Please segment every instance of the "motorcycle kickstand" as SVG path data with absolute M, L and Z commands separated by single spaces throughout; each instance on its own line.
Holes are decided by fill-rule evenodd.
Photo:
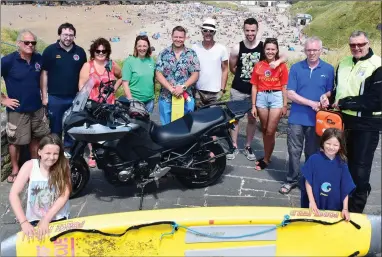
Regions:
M 139 210 L 142 210 L 143 204 L 144 195 L 144 191 L 145 185 L 141 185 L 140 188 L 141 188 L 140 199 Z

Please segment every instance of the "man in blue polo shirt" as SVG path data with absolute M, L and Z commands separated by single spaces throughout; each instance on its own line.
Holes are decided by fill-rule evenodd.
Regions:
M 87 59 L 84 49 L 74 43 L 74 39 L 76 35 L 76 30 L 72 24 L 68 23 L 65 23 L 59 26 L 58 31 L 59 38 L 57 42 L 47 47 L 42 54 L 43 62 L 41 80 L 41 84 L 42 100 L 44 105 L 47 105 L 52 133 L 62 135 L 62 118 L 65 111 L 70 107 L 75 96 L 78 90 L 79 73 L 84 63 L 86 63 Z M 71 146 L 72 142 L 68 135 L 65 135 L 64 140 L 64 145 L 66 149 Z
M 24 30 L 19 33 L 17 40 L 17 44 L 18 50 L 8 55 L 1 58 L 1 75 L 4 79 L 8 96 L 1 94 L 1 105 L 6 106 L 7 118 L 6 130 L 9 146 L 9 152 L 11 160 L 12 169 L 12 173 L 7 179 L 8 183 L 13 183 L 19 171 L 19 161 L 20 145 L 25 145 L 29 144 L 31 157 L 37 159 L 37 151 L 40 138 L 50 133 L 49 124 L 42 104 L 40 90 L 40 79 L 42 60 L 41 54 L 35 53 L 37 41 L 36 36 L 28 30 Z
M 305 161 L 319 149 L 318 142 L 318 138 L 315 131 L 316 117 L 316 113 L 320 108 L 320 99 L 321 95 L 326 94 L 330 96 L 334 81 L 334 67 L 320 59 L 320 55 L 322 51 L 322 41 L 316 37 L 311 37 L 306 40 L 304 50 L 307 57 L 306 59 L 293 65 L 290 70 L 287 89 L 288 93 L 288 97 L 292 102 L 288 123 L 288 128 L 287 143 L 289 158 L 289 169 L 287 175 L 287 180 L 278 191 L 282 194 L 288 194 L 292 189 L 298 185 L 300 174 L 300 160 L 303 148 L 304 149 Z

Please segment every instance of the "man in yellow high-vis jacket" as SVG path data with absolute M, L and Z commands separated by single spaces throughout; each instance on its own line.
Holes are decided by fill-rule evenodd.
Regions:
M 325 95 L 321 96 L 321 103 L 323 107 L 328 107 L 331 102 L 332 106 L 341 112 L 345 128 L 348 162 L 349 169 L 356 185 L 356 189 L 349 198 L 349 212 L 363 213 L 371 187 L 369 181 L 374 154 L 379 141 L 379 131 L 382 131 L 382 80 L 381 57 L 375 55 L 370 47 L 370 42 L 365 32 L 359 31 L 355 31 L 350 35 L 349 44 L 352 56 L 346 57 L 339 63 L 336 74 L 336 84 L 329 100 Z

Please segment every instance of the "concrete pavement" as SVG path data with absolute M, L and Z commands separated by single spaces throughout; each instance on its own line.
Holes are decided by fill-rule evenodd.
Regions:
M 281 136 L 276 139 L 276 147 L 272 158 L 272 162 L 265 171 L 254 171 L 254 162 L 248 161 L 243 154 L 239 154 L 235 160 L 229 161 L 224 175 L 216 184 L 206 188 L 190 190 L 185 188 L 174 179 L 170 178 L 161 179 L 158 190 L 155 184 L 147 186 L 143 206 L 143 210 L 204 206 L 228 206 L 232 205 L 243 206 L 288 206 L 299 207 L 300 193 L 298 189 L 293 190 L 289 195 L 283 195 L 278 192 L 282 182 L 285 178 L 288 165 L 288 156 L 285 137 Z M 107 183 L 101 171 L 93 169 L 91 173 L 91 178 L 85 190 L 78 198 L 70 200 L 72 218 L 117 212 L 136 211 L 139 205 L 139 191 L 134 187 L 116 187 Z M 8 196 L 11 185 L 3 181 L 0 185 L 0 241 L 21 229 L 15 221 L 15 217 L 9 205 Z M 381 214 L 381 141 L 374 157 L 373 168 L 370 181 L 372 189 L 365 212 L 369 214 Z M 257 132 L 251 147 L 255 150 L 256 157 L 263 157 L 263 151 L 261 134 Z M 240 126 L 239 148 L 243 148 L 244 140 L 244 131 L 245 125 Z M 25 194 L 23 197 L 25 207 Z

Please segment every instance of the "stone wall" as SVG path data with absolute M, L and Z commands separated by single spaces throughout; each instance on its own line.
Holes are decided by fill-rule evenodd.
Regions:
M 12 168 L 10 160 L 8 145 L 8 143 L 5 130 L 6 118 L 6 114 L 4 110 L 0 113 L 1 127 L 0 126 L 1 137 L 1 161 L 0 159 L 1 165 L 0 180 L 1 182 L 7 179 L 10 173 L 11 175 Z M 30 146 L 26 145 L 20 147 L 19 167 L 23 166 L 22 165 L 25 161 L 30 159 L 29 150 L 28 151 L 29 147 Z
M 8 176 L 11 172 L 12 168 L 11 166 L 9 153 L 8 148 L 8 144 L 5 131 L 6 118 L 5 117 L 5 111 L 4 111 L 0 114 L 1 122 L 1 162 L 1 176 L 0 181 L 4 181 Z

